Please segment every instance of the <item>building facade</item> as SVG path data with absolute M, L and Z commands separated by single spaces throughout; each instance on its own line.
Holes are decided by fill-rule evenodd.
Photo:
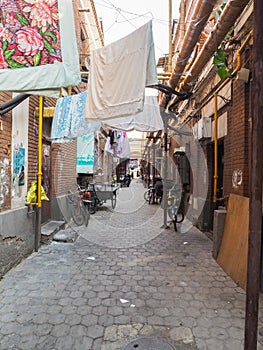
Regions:
M 38 175 L 39 149 L 39 96 L 27 95 L 2 91 L 0 95 L 0 169 L 1 180 L 0 185 L 0 277 L 34 250 L 38 248 L 40 232 L 37 231 L 35 216 L 36 212 L 26 205 L 26 195 L 33 181 L 37 181 Z M 68 190 L 77 180 L 76 167 L 76 140 L 70 143 L 60 144 L 52 144 L 51 137 L 52 120 L 56 99 L 45 96 L 43 100 L 44 108 L 43 118 L 42 157 L 42 185 L 49 200 L 42 202 L 40 225 L 52 220 L 69 220 L 65 197 Z M 94 4 L 93 0 L 72 0 L 78 51 L 82 81 L 80 85 L 67 88 L 61 87 L 61 97 L 70 94 L 76 94 L 87 88 L 89 53 L 95 43 L 97 48 L 103 45 L 103 35 Z M 9 108 L 14 98 L 20 101 L 13 108 Z
M 210 1 L 190 0 L 181 2 L 178 24 L 173 33 L 172 71 L 168 80 L 160 80 L 160 83 L 167 84 L 173 89 L 180 93 L 189 94 L 184 100 L 174 94 L 168 105 L 170 112 L 168 116 L 167 139 L 167 169 L 164 168 L 165 148 L 165 136 L 163 131 L 161 140 L 157 138 L 158 133 L 148 134 L 148 141 L 144 152 L 145 172 L 153 175 L 153 169 L 157 167 L 163 176 L 180 186 L 188 183 L 190 190 L 190 200 L 186 215 L 196 226 L 205 231 L 213 231 L 214 219 L 214 211 L 220 208 L 225 208 L 231 194 L 249 197 L 249 189 L 251 150 L 251 117 L 253 109 L 252 100 L 252 89 L 253 79 L 252 75 L 253 23 L 253 1 Z M 163 67 L 167 74 L 168 65 L 164 63 Z M 160 158 L 158 166 L 156 158 Z

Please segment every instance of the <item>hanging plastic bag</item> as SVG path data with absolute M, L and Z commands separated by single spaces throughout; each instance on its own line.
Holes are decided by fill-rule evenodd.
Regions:
M 37 202 L 37 184 L 34 180 L 31 184 L 26 196 L 26 202 L 30 204 L 36 204 Z M 43 186 L 41 186 L 41 200 L 49 200 L 44 190 Z

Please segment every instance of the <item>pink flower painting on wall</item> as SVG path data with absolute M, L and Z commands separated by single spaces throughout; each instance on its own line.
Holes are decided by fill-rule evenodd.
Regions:
M 62 56 L 59 26 L 58 5 L 58 0 L 0 0 L 0 69 L 10 69 L 32 67 L 40 66 L 57 62 L 62 62 Z

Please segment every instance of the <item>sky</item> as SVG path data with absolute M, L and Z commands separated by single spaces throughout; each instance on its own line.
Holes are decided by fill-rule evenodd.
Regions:
M 103 19 L 103 25 L 105 45 L 109 44 L 129 34 L 144 24 L 151 20 L 152 20 L 154 44 L 155 44 L 156 62 L 158 58 L 169 52 L 169 0 L 94 0 L 95 5 L 98 17 Z M 178 19 L 180 0 L 172 0 L 172 14 L 173 19 Z

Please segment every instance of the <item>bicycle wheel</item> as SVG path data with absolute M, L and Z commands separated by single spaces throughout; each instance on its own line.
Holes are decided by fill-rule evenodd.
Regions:
M 168 215 L 171 220 L 174 220 L 175 215 L 174 214 L 174 208 L 171 206 L 167 208 Z
M 88 209 L 88 206 L 86 205 L 83 206 L 84 212 L 84 223 L 87 228 L 89 221 L 90 217 L 90 213 Z
M 97 209 L 97 204 L 95 198 L 92 198 L 91 202 L 88 204 L 88 210 L 91 215 L 95 214 Z
M 173 220 L 174 230 L 176 233 L 177 231 L 177 225 L 175 224 L 177 224 L 176 220 Z
M 148 189 L 144 194 L 144 200 L 148 202 L 149 200 L 150 194 L 150 190 Z
M 153 204 L 154 202 L 154 193 L 152 192 L 150 192 L 149 199 L 148 200 L 149 204 Z
M 116 194 L 113 194 L 111 200 L 112 208 L 113 210 L 116 206 Z
M 84 210 L 82 206 L 80 201 L 76 201 L 72 206 L 72 218 L 74 222 L 77 226 L 79 226 L 83 225 L 84 221 Z
M 183 222 L 184 218 L 184 214 L 182 209 L 180 208 L 179 207 L 176 217 L 176 222 L 179 223 Z
M 73 191 L 69 190 L 67 196 L 68 202 L 72 204 L 74 203 L 75 195 Z

